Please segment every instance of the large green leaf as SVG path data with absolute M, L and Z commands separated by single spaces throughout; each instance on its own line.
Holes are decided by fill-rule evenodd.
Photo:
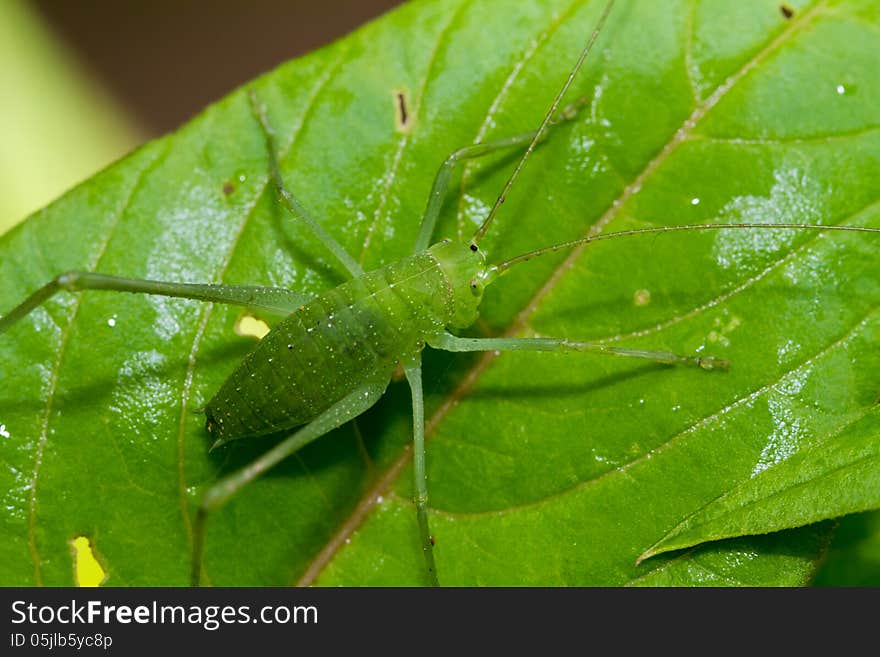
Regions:
M 870 437 L 880 377 L 874 339 L 879 328 L 880 276 L 871 235 L 726 231 L 613 241 L 536 260 L 513 271 L 488 290 L 476 333 L 557 335 L 730 358 L 730 372 L 708 372 L 584 355 L 516 354 L 476 356 L 426 354 L 431 521 L 443 584 L 799 584 L 809 580 L 831 532 L 828 524 L 726 541 L 636 564 L 637 557 L 697 510 L 758 475 L 768 480 L 790 458 L 837 445 L 853 424 Z M 791 221 L 880 225 L 875 181 L 880 173 L 879 13 L 873 0 L 790 2 L 790 19 L 772 1 L 633 2 L 619 2 L 573 92 L 590 100 L 579 119 L 559 129 L 535 154 L 483 244 L 493 260 L 594 231 L 712 221 Z M 252 344 L 233 333 L 237 310 L 178 300 L 93 293 L 57 298 L 0 338 L 3 522 L 2 583 L 71 583 L 70 539 L 88 535 L 113 585 L 186 583 L 193 506 L 207 486 L 268 448 L 270 438 L 209 452 L 199 408 Z M 335 45 L 280 68 L 254 84 L 284 148 L 283 166 L 289 186 L 353 255 L 370 268 L 401 257 L 411 248 L 435 168 L 455 146 L 528 131 L 536 126 L 599 15 L 603 2 L 433 0 L 408 5 Z M 267 182 L 266 149 L 243 92 L 222 100 L 175 134 L 149 145 L 75 190 L 0 240 L 0 308 L 6 309 L 61 270 L 76 268 L 164 279 L 283 285 L 314 294 L 338 284 L 344 275 L 320 243 L 278 208 Z M 395 382 L 381 403 L 353 424 L 323 438 L 254 483 L 210 519 L 206 555 L 207 575 L 214 584 L 420 584 L 425 582 L 411 497 L 409 391 Z M 453 187 L 437 236 L 471 235 L 515 160 L 503 155 L 468 166 Z M 761 532 L 848 512 L 832 504 L 805 520 L 776 526 L 770 513 Z M 408 104 L 408 125 L 396 123 L 399 93 Z M 862 484 L 847 481 L 852 498 L 872 499 Z

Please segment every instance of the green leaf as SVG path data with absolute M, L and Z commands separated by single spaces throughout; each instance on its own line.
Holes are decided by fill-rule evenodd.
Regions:
M 880 507 L 880 443 L 877 439 L 876 429 L 878 413 L 875 406 L 862 420 L 855 420 L 843 428 L 839 435 L 830 436 L 821 444 L 803 447 L 783 461 L 758 473 L 690 516 L 645 553 L 642 558 L 699 544 L 705 541 L 752 534 L 757 534 L 804 525 L 824 519 Z
M 519 266 L 487 290 L 475 334 L 548 335 L 728 358 L 730 372 L 708 372 L 584 354 L 425 355 L 431 521 L 441 582 L 450 585 L 801 584 L 810 580 L 830 535 L 829 523 L 708 545 L 636 564 L 636 558 L 686 518 L 759 475 L 768 482 L 795 456 L 819 473 L 811 459 L 829 450 L 856 464 L 847 436 L 871 436 L 880 377 L 876 338 L 880 323 L 880 278 L 873 235 L 731 230 L 609 241 Z M 560 127 L 538 148 L 481 246 L 493 261 L 592 232 L 677 224 L 762 221 L 880 225 L 875 181 L 880 173 L 878 11 L 873 0 L 791 2 L 792 19 L 768 2 L 651 2 L 619 2 L 571 94 L 590 100 L 577 120 Z M 71 539 L 87 536 L 113 585 L 186 584 L 194 504 L 210 485 L 266 450 L 276 438 L 243 441 L 213 453 L 197 413 L 253 344 L 233 332 L 238 310 L 186 301 L 95 292 L 57 297 L 0 337 L 0 491 L 4 492 L 0 578 L 3 584 L 72 583 Z M 454 147 L 534 130 L 594 25 L 603 2 L 523 1 L 513 7 L 486 0 L 412 2 L 328 48 L 283 66 L 253 84 L 282 145 L 284 177 L 294 194 L 367 269 L 398 259 L 411 250 L 434 172 Z M 84 184 L 0 240 L 0 308 L 7 309 L 62 270 L 90 269 L 133 277 L 277 285 L 317 294 L 342 282 L 344 274 L 316 239 L 278 207 L 268 181 L 265 145 L 241 90 L 208 109 L 180 131 L 149 145 Z M 383 400 L 355 423 L 319 440 L 256 481 L 209 519 L 205 564 L 213 584 L 424 584 L 425 580 L 411 495 L 409 390 L 393 382 Z M 516 156 L 503 155 L 471 164 L 455 179 L 436 237 L 469 237 L 502 187 Z M 805 523 L 851 511 L 831 503 L 803 520 L 821 479 L 783 513 Z M 846 482 L 851 498 L 870 499 L 867 478 Z M 402 93 L 410 118 L 403 130 L 396 119 Z

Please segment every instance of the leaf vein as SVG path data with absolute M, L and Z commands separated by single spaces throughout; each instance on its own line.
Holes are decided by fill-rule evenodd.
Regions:
M 35 584 L 42 587 L 41 559 L 36 541 L 36 522 L 37 486 L 51 421 L 51 414 L 60 374 L 61 365 L 67 352 L 67 348 L 82 298 L 81 294 L 76 296 L 67 313 L 67 323 L 62 329 L 56 358 L 51 367 L 44 410 L 40 423 L 40 431 L 35 449 L 34 462 L 29 489 L 28 532 L 28 545 L 34 564 Z M 114 214 L 104 237 L 98 245 L 90 262 L 87 266 L 88 270 L 93 271 L 98 267 L 122 218 L 127 211 L 135 194 L 143 182 L 147 174 L 168 152 L 168 142 L 164 142 L 163 149 L 150 160 L 146 162 L 138 173 L 131 187 Z

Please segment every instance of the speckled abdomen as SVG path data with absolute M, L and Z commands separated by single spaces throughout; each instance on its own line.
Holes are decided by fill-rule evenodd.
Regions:
M 453 304 L 452 292 L 443 271 L 429 253 L 423 252 L 351 280 L 310 301 L 278 324 L 241 363 L 206 406 L 207 428 L 219 444 L 236 439 L 286 430 L 307 423 L 366 381 L 387 383 L 399 360 L 419 349 L 424 338 L 442 331 L 452 316 Z

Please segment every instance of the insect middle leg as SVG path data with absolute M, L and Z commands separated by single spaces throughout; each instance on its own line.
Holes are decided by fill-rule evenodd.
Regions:
M 423 390 L 421 372 L 421 355 L 419 351 L 404 364 L 404 370 L 412 392 L 413 418 L 413 456 L 415 495 L 415 499 L 420 536 L 429 579 L 431 586 L 439 586 L 438 578 L 433 553 L 433 541 L 428 524 L 427 509 L 428 494 L 427 487 Z
M 443 203 L 454 168 L 459 164 L 470 159 L 475 159 L 504 149 L 528 147 L 538 131 L 531 132 L 485 143 L 474 144 L 457 150 L 448 156 L 439 169 L 435 177 L 414 248 L 415 253 L 425 250 L 429 246 Z M 573 119 L 582 105 L 586 102 L 586 98 L 581 98 L 563 109 L 549 125 L 549 129 Z
M 438 349 L 457 352 L 490 351 L 543 351 L 560 352 L 573 351 L 597 353 L 616 356 L 645 359 L 665 364 L 696 366 L 706 370 L 719 369 L 727 369 L 729 365 L 728 361 L 712 357 L 688 356 L 670 352 L 621 348 L 602 343 L 577 341 L 557 338 L 464 338 L 444 333 L 428 341 L 430 345 Z

